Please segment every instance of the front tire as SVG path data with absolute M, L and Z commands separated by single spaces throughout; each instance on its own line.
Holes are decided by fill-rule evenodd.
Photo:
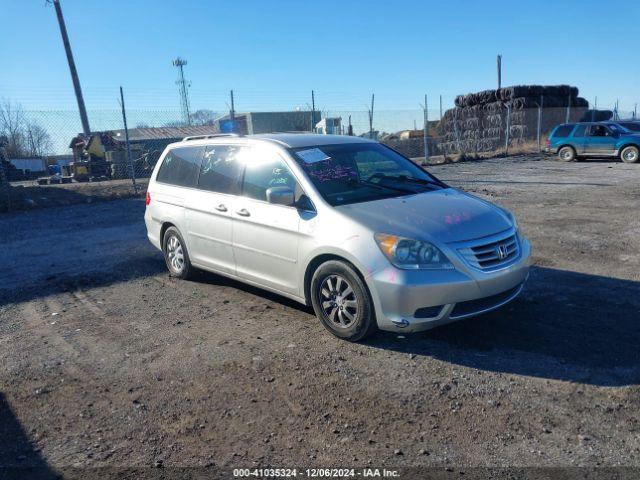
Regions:
M 193 268 L 190 261 L 185 242 L 177 228 L 173 227 L 169 227 L 164 234 L 162 246 L 166 264 L 169 271 L 170 276 L 182 279 L 186 279 L 190 277 L 193 272 Z
M 316 315 L 321 321 L 324 327 L 337 337 L 354 342 L 361 340 L 371 335 L 377 330 L 377 326 L 373 304 L 371 297 L 366 286 L 352 266 L 342 261 L 330 260 L 319 266 L 312 277 L 310 289 L 311 301 Z
M 626 163 L 637 163 L 640 157 L 640 150 L 635 146 L 627 146 L 621 151 L 620 156 L 621 160 Z
M 571 162 L 576 161 L 577 158 L 575 150 L 570 146 L 563 146 L 558 152 L 558 158 L 560 161 L 567 162 Z

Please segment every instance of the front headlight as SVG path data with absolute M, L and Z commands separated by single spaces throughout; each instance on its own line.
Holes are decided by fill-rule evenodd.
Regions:
M 375 239 L 381 250 L 393 265 L 402 269 L 453 269 L 454 267 L 441 250 L 429 242 L 410 239 L 394 235 L 380 233 L 375 235 Z

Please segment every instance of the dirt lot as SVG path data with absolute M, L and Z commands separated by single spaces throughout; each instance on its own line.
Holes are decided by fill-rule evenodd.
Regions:
M 14 182 L 7 191 L 0 195 L 0 212 L 13 212 L 58 206 L 64 206 L 76 204 L 85 204 L 116 199 L 144 196 L 148 179 L 144 178 L 136 180 L 137 194 L 130 179 L 112 180 L 101 182 L 42 185 L 37 185 L 35 181 L 23 182 Z
M 366 343 L 352 344 L 330 337 L 309 310 L 277 296 L 205 273 L 188 282 L 168 278 L 161 255 L 148 244 L 142 219 L 144 201 L 136 199 L 60 207 L 0 217 L 4 237 L 0 289 L 0 465 L 56 471 L 68 467 L 173 467 L 177 466 L 250 467 L 447 467 L 457 478 L 472 466 L 640 466 L 640 166 L 605 162 L 563 164 L 533 156 L 436 166 L 429 169 L 445 181 L 514 210 L 534 246 L 535 266 L 523 296 L 503 310 L 413 336 L 382 333 Z

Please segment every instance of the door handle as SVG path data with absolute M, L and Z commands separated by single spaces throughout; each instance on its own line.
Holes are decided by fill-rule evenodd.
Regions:
M 249 211 L 245 209 L 242 209 L 236 212 L 236 213 L 241 216 L 246 217 L 250 216 L 250 212 Z
M 227 207 L 223 204 L 217 205 L 219 206 L 214 207 L 215 209 L 221 212 L 225 212 L 228 211 Z

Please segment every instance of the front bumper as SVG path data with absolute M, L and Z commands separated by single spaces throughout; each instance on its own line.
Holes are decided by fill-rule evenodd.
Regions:
M 531 249 L 530 242 L 524 238 L 519 238 L 519 255 L 516 260 L 504 268 L 487 272 L 472 268 L 452 251 L 449 256 L 455 266 L 455 270 L 440 270 L 436 271 L 422 270 L 401 270 L 391 266 L 375 273 L 370 279 L 370 288 L 375 304 L 379 329 L 400 332 L 415 332 L 429 329 L 496 309 L 515 299 L 521 291 L 529 275 Z

